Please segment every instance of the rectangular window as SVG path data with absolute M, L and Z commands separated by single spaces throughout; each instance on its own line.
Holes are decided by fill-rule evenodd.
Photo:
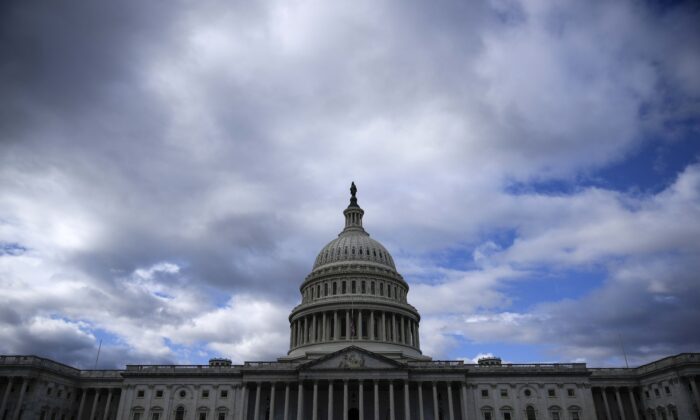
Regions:
M 221 398 L 227 398 L 228 394 L 228 391 L 226 390 L 221 390 L 220 395 Z
M 163 390 L 156 390 L 156 398 L 162 398 L 163 396 Z
M 569 397 L 574 397 L 575 395 L 575 390 L 573 388 L 569 388 L 568 390 L 567 388 L 567 393 Z
M 57 393 L 57 397 L 59 397 L 59 399 L 62 395 L 62 390 L 58 390 Z
M 141 418 L 141 413 L 139 412 L 135 412 L 133 416 L 133 420 L 140 420 Z
M 650 395 L 648 391 L 645 391 L 645 395 L 648 400 L 650 397 Z
M 366 282 L 363 280 L 361 283 L 361 293 L 364 294 L 366 293 Z
M 671 391 L 669 387 L 667 386 L 664 387 L 664 388 L 667 395 L 670 395 L 671 393 Z
M 506 397 L 508 396 L 508 392 L 507 389 L 501 389 L 500 392 L 500 396 L 502 397 Z
M 145 395 L 145 391 L 143 390 L 138 390 L 137 393 L 137 398 L 143 398 Z
M 346 281 L 342 281 L 342 288 L 341 292 L 342 294 L 346 294 Z
M 482 389 L 481 392 L 481 396 L 486 398 L 487 397 L 489 396 L 488 390 L 486 389 Z
M 159 420 L 160 418 L 160 413 L 158 412 L 154 412 L 152 415 L 152 420 Z
M 332 291 L 333 295 L 336 295 L 337 293 L 337 283 L 334 282 L 332 287 Z
M 375 283 L 373 282 L 371 282 L 370 290 L 370 294 L 374 295 L 375 293 Z
M 355 294 L 356 292 L 356 281 L 353 280 L 351 283 L 351 293 Z
M 51 395 L 52 391 L 52 388 L 47 388 L 47 395 Z
M 226 413 L 222 412 L 220 412 L 218 418 L 218 420 L 225 420 L 226 416 Z
M 328 283 L 324 283 L 324 296 L 328 296 Z
M 551 416 L 552 420 L 560 420 L 560 413 L 556 411 L 555 411 L 551 413 Z
M 511 420 L 511 413 L 509 412 L 504 412 L 503 415 L 503 420 Z
M 199 415 L 199 420 L 206 420 L 207 414 L 206 416 L 206 412 L 201 412 Z
M 490 412 L 484 412 L 484 420 L 492 420 L 492 417 Z
M 556 395 L 556 393 L 554 389 L 548 389 L 548 396 L 551 397 L 555 397 Z
M 384 287 L 383 283 L 380 283 L 379 288 L 380 297 L 381 296 L 385 295 L 384 294 L 384 290 L 383 285 Z
M 209 396 L 209 391 L 207 390 L 203 390 L 202 393 L 202 397 L 204 398 L 208 398 Z
M 574 420 L 580 420 L 580 417 L 579 412 L 572 412 L 571 415 L 571 419 Z
M 656 388 L 654 389 L 655 395 L 655 396 L 659 397 L 660 396 L 660 392 L 659 392 L 658 388 Z

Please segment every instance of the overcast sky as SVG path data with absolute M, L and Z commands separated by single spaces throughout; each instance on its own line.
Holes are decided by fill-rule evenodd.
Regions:
M 624 365 L 623 345 L 633 366 L 675 353 L 700 350 L 700 8 L 697 2 L 537 0 L 419 1 L 57 1 L 10 0 L 0 3 L 0 354 L 36 354 L 81 367 L 93 367 L 99 341 L 103 341 L 99 367 L 108 368 L 137 363 L 204 363 L 215 355 L 235 360 L 272 360 L 287 353 L 289 310 L 301 300 L 298 289 L 320 249 L 341 230 L 351 181 L 356 181 L 366 229 L 389 249 L 411 288 L 408 298 L 422 314 L 421 341 L 425 353 L 437 359 L 472 359 L 492 353 L 512 362 L 584 361 L 593 366 Z

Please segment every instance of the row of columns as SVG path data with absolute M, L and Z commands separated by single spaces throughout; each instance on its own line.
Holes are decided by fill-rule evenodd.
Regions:
M 3 416 L 8 406 L 9 398 L 13 386 L 19 384 L 19 394 L 13 411 L 7 419 L 10 420 L 18 420 L 22 411 L 24 402 L 30 382 L 30 378 L 26 377 L 9 377 L 7 385 L 3 393 L 0 403 L 0 417 Z M 82 393 L 77 412 L 76 420 L 81 420 L 86 412 L 85 408 L 86 396 L 91 388 L 86 389 L 82 389 Z M 107 388 L 107 399 L 102 420 L 109 420 L 110 405 L 112 401 L 114 388 Z M 98 396 L 103 388 L 94 388 L 94 395 L 90 410 L 89 420 L 94 419 L 97 408 Z
M 290 348 L 294 348 L 308 344 L 351 339 L 362 339 L 366 337 L 370 340 L 398 343 L 420 348 L 419 333 L 419 323 L 413 318 L 392 312 L 368 310 L 336 310 L 316 313 L 304 316 L 292 321 L 290 339 Z M 345 334 L 341 335 L 341 323 L 345 323 Z M 363 323 L 367 325 L 367 331 L 364 331 L 365 327 Z
M 312 382 L 312 410 L 310 418 L 304 411 L 304 384 L 298 384 L 296 420 L 306 419 L 319 420 L 319 380 Z M 263 382 L 255 382 L 255 396 L 253 410 L 253 420 L 271 420 L 275 419 L 275 403 L 277 383 L 273 382 L 270 386 L 268 419 L 261 418 L 261 396 L 263 389 Z M 358 392 L 358 412 L 360 420 L 365 420 L 364 387 L 364 382 L 371 382 L 373 387 L 373 416 L 375 420 L 380 418 L 379 380 L 373 380 L 369 381 L 357 380 Z M 414 382 L 402 380 L 404 396 L 404 413 L 403 420 L 411 420 L 410 395 L 410 383 L 416 383 L 418 395 L 418 420 L 425 420 L 423 393 L 423 382 Z M 342 380 L 343 398 L 342 420 L 348 420 L 349 404 L 349 386 L 350 380 Z M 394 381 L 389 381 L 389 414 L 390 420 L 396 420 L 397 416 L 395 404 L 395 394 Z M 283 420 L 290 420 L 290 389 L 292 384 L 284 381 L 284 407 Z M 328 386 L 327 419 L 333 419 L 334 409 L 334 381 L 330 380 Z M 455 415 L 453 403 L 452 382 L 446 382 L 447 391 L 448 419 L 455 420 Z M 430 382 L 432 386 L 433 412 L 433 419 L 439 419 L 438 382 Z M 460 402 L 461 419 L 466 419 L 467 401 L 466 383 L 461 383 Z
M 331 281 L 306 287 L 302 292 L 302 302 L 305 303 L 324 298 L 334 296 L 357 295 L 364 296 L 385 297 L 402 302 L 406 302 L 407 289 L 401 286 L 387 282 L 377 282 L 370 280 L 365 280 L 364 290 L 362 287 L 362 280 L 355 280 L 355 290 L 353 291 L 352 280 L 342 280 L 338 281 Z M 343 283 L 345 283 L 345 291 L 343 291 Z
M 600 389 L 604 405 L 605 412 L 607 420 L 613 420 L 611 405 L 608 399 L 606 390 L 609 388 L 613 388 L 615 395 L 616 404 L 619 415 L 622 420 L 630 420 L 625 413 L 622 402 L 622 396 L 621 391 L 622 387 L 601 387 Z M 633 420 L 640 420 L 639 411 L 633 389 L 629 387 L 623 387 L 625 388 L 631 402 L 633 415 Z

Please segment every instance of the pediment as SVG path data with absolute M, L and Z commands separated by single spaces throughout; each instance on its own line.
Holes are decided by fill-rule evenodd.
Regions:
M 391 369 L 404 368 L 405 365 L 397 361 L 355 346 L 351 346 L 302 365 L 299 369 L 306 370 L 349 370 L 354 369 L 358 370 L 367 369 Z

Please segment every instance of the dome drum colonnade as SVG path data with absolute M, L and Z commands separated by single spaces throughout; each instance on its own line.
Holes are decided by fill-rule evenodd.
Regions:
M 419 328 L 420 316 L 415 308 L 407 302 L 408 285 L 397 271 L 392 257 L 384 247 L 364 230 L 362 223 L 364 212 L 357 203 L 355 183 L 351 187 L 350 205 L 344 210 L 345 224 L 343 231 L 320 251 L 311 272 L 300 287 L 303 302 L 293 309 L 290 315 L 290 348 L 287 358 L 311 357 L 339 350 L 351 343 L 356 346 L 394 358 L 426 360 L 420 350 Z

